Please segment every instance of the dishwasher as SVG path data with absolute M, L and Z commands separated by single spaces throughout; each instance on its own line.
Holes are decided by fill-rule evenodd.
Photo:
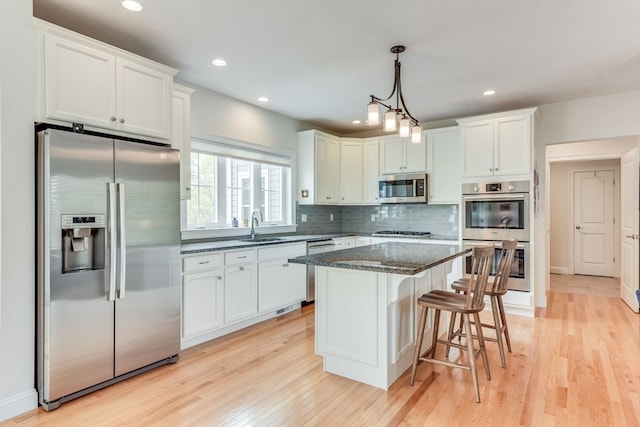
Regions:
M 336 246 L 335 242 L 331 239 L 325 239 L 327 240 L 313 241 L 307 241 L 307 255 L 311 255 L 335 250 Z M 307 294 L 305 302 L 307 305 L 315 300 L 315 266 L 311 265 L 307 265 Z

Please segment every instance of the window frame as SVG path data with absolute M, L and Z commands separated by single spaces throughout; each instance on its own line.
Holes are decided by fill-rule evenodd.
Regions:
M 277 222 L 268 222 L 260 223 L 259 230 L 260 234 L 295 232 L 295 204 L 293 198 L 295 152 L 231 139 L 213 136 L 191 136 L 191 152 L 197 152 L 217 156 L 216 173 L 216 193 L 217 201 L 216 205 L 218 222 L 203 228 L 188 228 L 187 219 L 187 200 L 181 200 L 181 227 L 183 240 L 235 236 L 242 236 L 249 233 L 250 225 L 244 227 L 239 217 L 239 227 L 232 227 L 231 218 L 227 218 L 227 204 L 226 162 L 228 157 L 253 162 L 253 168 L 252 205 L 260 207 L 261 187 L 261 164 L 271 164 L 283 167 L 281 190 L 282 202 L 282 220 Z

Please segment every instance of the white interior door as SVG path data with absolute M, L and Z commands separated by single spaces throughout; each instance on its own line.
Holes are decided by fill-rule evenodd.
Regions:
M 621 182 L 621 265 L 620 296 L 635 313 L 639 312 L 639 304 L 635 293 L 639 288 L 639 243 L 640 235 L 639 214 L 640 198 L 639 194 L 640 188 L 640 172 L 639 149 L 635 148 L 622 156 Z
M 609 171 L 574 172 L 574 274 L 604 276 L 614 277 L 614 171 Z

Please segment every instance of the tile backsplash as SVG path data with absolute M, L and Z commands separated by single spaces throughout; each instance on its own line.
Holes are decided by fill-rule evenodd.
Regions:
M 380 230 L 428 231 L 435 235 L 446 237 L 457 238 L 459 234 L 459 205 L 397 204 L 386 204 L 373 206 L 336 206 L 314 205 L 298 205 L 296 215 L 297 233 L 306 234 L 341 233 L 339 232 L 369 234 Z M 302 215 L 306 215 L 306 222 L 302 221 Z

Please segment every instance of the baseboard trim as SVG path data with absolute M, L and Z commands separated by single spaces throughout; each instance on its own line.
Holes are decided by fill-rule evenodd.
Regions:
M 5 399 L 0 399 L 0 422 L 37 408 L 38 406 L 38 397 L 35 388 L 9 397 Z
M 569 269 L 570 268 L 564 267 L 550 266 L 549 269 L 550 274 L 558 274 L 563 275 L 572 274 Z

